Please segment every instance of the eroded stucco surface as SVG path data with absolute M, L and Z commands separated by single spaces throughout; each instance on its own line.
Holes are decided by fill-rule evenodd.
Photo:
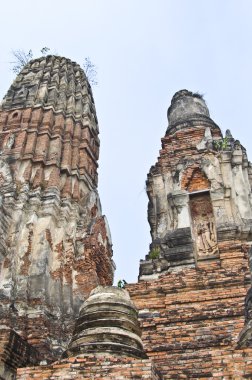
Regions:
M 99 150 L 98 123 L 91 89 L 83 71 L 76 63 L 61 57 L 49 56 L 30 62 L 20 73 L 10 88 L 1 105 L 0 119 L 0 248 L 1 272 L 0 276 L 1 324 L 12 328 L 32 345 L 38 348 L 42 356 L 57 357 L 65 348 L 70 338 L 75 318 L 82 303 L 96 285 L 111 285 L 113 280 L 112 242 L 106 218 L 102 213 L 97 187 L 97 173 Z

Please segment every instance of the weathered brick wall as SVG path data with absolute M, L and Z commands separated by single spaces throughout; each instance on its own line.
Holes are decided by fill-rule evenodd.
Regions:
M 181 182 L 181 189 L 186 190 L 190 192 L 203 190 L 208 189 L 210 189 L 211 185 L 210 182 L 205 176 L 199 168 L 195 165 L 193 168 L 193 166 L 188 168 L 183 175 Z
M 37 351 L 30 345 L 25 341 L 15 332 L 5 327 L 0 329 L 0 379 L 12 379 L 15 377 L 16 369 L 17 367 L 21 367 L 30 364 L 37 364 L 39 355 Z
M 251 200 L 251 165 L 248 161 L 246 151 L 239 142 L 234 139 L 228 130 L 224 138 L 221 131 L 210 117 L 205 101 L 198 94 L 194 94 L 186 90 L 182 90 L 175 94 L 168 110 L 168 126 L 165 136 L 161 139 L 162 145 L 156 164 L 151 167 L 147 180 L 147 193 L 149 198 L 148 211 L 148 219 L 150 224 L 152 240 L 150 247 L 150 252 L 140 264 L 140 277 L 143 281 L 149 276 L 165 271 L 171 266 L 194 264 L 200 260 L 211 259 L 218 254 L 222 242 L 238 239 L 246 242 L 251 240 L 252 205 Z M 199 192 L 204 192 L 208 200 L 209 207 L 201 207 L 205 203 L 197 204 L 195 196 Z M 151 261 L 153 251 L 158 252 L 160 260 L 154 265 Z M 194 213 L 191 208 L 193 202 Z
M 78 64 L 62 57 L 48 56 L 29 62 L 18 75 L 8 91 L 0 107 L 0 271 L 0 323 L 4 321 L 30 343 L 39 348 L 40 354 L 56 360 L 66 348 L 80 307 L 92 289 L 99 285 L 111 285 L 113 281 L 114 264 L 112 258 L 112 244 L 108 225 L 102 213 L 97 187 L 97 173 L 99 150 L 99 128 L 91 88 L 83 71 Z
M 5 153 L 23 161 L 23 170 L 17 179 L 22 186 L 22 174 L 35 190 L 39 185 L 45 190 L 53 186 L 59 186 L 63 169 L 67 175 L 63 185 L 61 183 L 61 195 L 64 197 L 72 197 L 78 201 L 83 195 L 83 190 L 79 182 L 80 176 L 85 175 L 93 186 L 97 186 L 97 162 L 99 155 L 99 143 L 98 132 L 91 128 L 89 120 L 84 121 L 75 122 L 72 115 L 66 117 L 51 110 L 45 111 L 43 107 L 34 109 L 28 108 L 13 110 L 0 111 L 0 147 Z
M 50 366 L 43 366 L 18 369 L 17 376 L 18 380 L 28 380 L 35 378 L 43 380 L 56 379 L 64 379 L 89 380 L 93 379 L 98 380 L 119 380 L 130 379 L 135 380 L 139 379 L 152 380 L 162 380 L 162 378 L 157 370 L 150 360 L 144 360 L 124 358 L 108 357 L 87 357 L 85 358 L 70 358 L 67 360 L 57 362 Z
M 194 350 L 170 354 L 168 353 L 163 360 L 160 354 L 160 361 L 155 358 L 155 363 L 157 367 L 161 366 L 164 373 L 164 379 L 200 379 L 231 380 L 252 379 L 252 348 L 245 349 L 211 348 L 199 351 Z
M 244 325 L 244 299 L 250 283 L 250 274 L 248 266 L 247 249 L 236 241 L 228 244 L 220 250 L 220 260 L 202 261 L 198 267 L 177 268 L 161 276 L 157 280 L 141 281 L 137 284 L 131 284 L 126 287 L 139 311 L 139 316 L 142 328 L 142 338 L 147 355 L 152 358 L 166 379 L 198 378 L 197 379 L 213 378 L 237 379 L 252 378 L 251 354 L 252 350 L 237 350 L 238 337 Z

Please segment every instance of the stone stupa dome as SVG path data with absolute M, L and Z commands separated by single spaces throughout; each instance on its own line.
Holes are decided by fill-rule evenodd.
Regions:
M 140 337 L 141 333 L 140 326 L 137 317 L 137 311 L 126 290 L 109 286 L 105 287 L 99 286 L 91 292 L 89 297 L 84 303 L 80 310 L 80 313 L 76 323 L 72 339 L 64 356 L 72 356 L 102 353 L 102 354 L 111 353 L 126 356 L 145 358 L 146 357 L 143 350 L 143 345 Z

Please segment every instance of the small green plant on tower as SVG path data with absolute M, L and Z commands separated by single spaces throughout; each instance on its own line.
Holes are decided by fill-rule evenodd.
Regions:
M 120 279 L 117 284 L 117 287 L 123 289 L 124 289 L 126 284 L 127 284 L 126 280 L 122 279 L 123 280 Z
M 225 137 L 222 139 L 213 141 L 214 148 L 218 151 L 221 151 L 226 149 L 228 144 L 228 140 L 227 137 Z
M 156 247 L 152 248 L 149 254 L 149 258 L 152 259 L 156 259 L 160 257 L 160 247 Z

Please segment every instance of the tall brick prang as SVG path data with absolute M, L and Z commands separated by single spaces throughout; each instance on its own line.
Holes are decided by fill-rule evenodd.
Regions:
M 114 266 L 112 259 L 112 246 L 108 224 L 102 213 L 97 187 L 97 162 L 99 154 L 99 131 L 92 91 L 84 72 L 79 65 L 67 59 L 56 56 L 48 56 L 29 62 L 20 73 L 10 88 L 1 105 L 0 116 L 0 254 L 1 261 L 0 292 L 1 303 L 0 312 L 0 323 L 14 329 L 25 340 L 39 350 L 41 357 L 57 358 L 66 349 L 80 307 L 92 289 L 99 285 L 112 285 Z

